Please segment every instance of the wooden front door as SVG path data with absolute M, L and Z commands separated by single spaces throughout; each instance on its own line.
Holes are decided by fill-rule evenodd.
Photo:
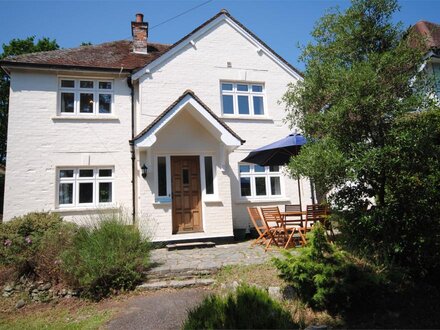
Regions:
M 172 210 L 173 234 L 178 233 L 202 231 L 201 202 L 200 175 L 199 156 L 171 156 L 172 195 Z

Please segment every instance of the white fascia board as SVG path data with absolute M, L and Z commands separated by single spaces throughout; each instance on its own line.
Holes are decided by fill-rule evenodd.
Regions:
M 138 80 L 142 75 L 150 73 L 153 69 L 173 56 L 180 51 L 190 43 L 193 42 L 200 38 L 211 30 L 217 27 L 223 21 L 227 23 L 248 40 L 252 44 L 256 47 L 256 50 L 261 51 L 265 54 L 297 80 L 302 80 L 303 78 L 295 71 L 278 58 L 273 52 L 263 45 L 251 35 L 227 16 L 223 14 L 195 33 L 189 36 L 184 40 L 181 41 L 179 45 L 173 48 L 132 75 L 132 80 Z
M 226 146 L 235 148 L 241 145 L 241 141 L 233 135 L 222 125 L 198 102 L 190 95 L 187 95 L 171 110 L 153 127 L 146 133 L 135 142 L 135 146 L 139 148 L 148 148 L 152 146 L 157 140 L 156 134 L 174 118 L 187 104 L 191 104 L 205 119 L 208 123 L 212 125 L 216 130 L 220 132 L 221 136 L 221 140 Z
M 242 35 L 256 47 L 256 52 L 262 52 L 270 58 L 292 76 L 298 80 L 303 80 L 303 78 L 295 71 L 283 62 L 270 50 L 262 44 L 257 40 L 250 34 L 242 28 L 235 22 L 231 19 L 225 15 L 225 21 L 231 25 L 234 29 Z

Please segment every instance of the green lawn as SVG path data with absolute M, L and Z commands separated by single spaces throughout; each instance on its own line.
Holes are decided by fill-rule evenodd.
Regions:
M 0 330 L 24 329 L 97 329 L 107 321 L 114 314 L 114 309 L 104 309 L 97 304 L 93 304 L 85 302 L 72 300 L 71 302 L 64 302 L 62 304 L 51 306 L 47 304 L 34 304 L 27 306 L 20 310 L 6 312 L 0 314 Z

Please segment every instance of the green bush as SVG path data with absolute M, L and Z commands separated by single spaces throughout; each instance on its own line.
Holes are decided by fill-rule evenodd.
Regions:
M 375 307 L 384 291 L 383 287 L 384 281 L 383 277 L 376 274 L 370 266 L 360 263 L 328 242 L 325 237 L 325 230 L 317 223 L 309 237 L 309 244 L 301 250 L 299 255 L 293 255 L 286 251 L 283 258 L 274 259 L 274 263 L 280 272 L 280 276 L 294 288 L 301 300 L 315 310 L 326 310 L 333 315 L 340 314 L 362 312 Z
M 10 221 L 0 224 L 0 265 L 9 266 L 15 268 L 17 276 L 34 273 L 35 269 L 35 256 L 39 248 L 42 238 L 48 230 L 55 230 L 60 227 L 62 223 L 62 219 L 58 214 L 45 212 L 33 212 L 20 217 L 15 217 Z
M 257 288 L 242 285 L 237 288 L 237 292 L 224 297 L 213 295 L 208 297 L 198 306 L 189 312 L 188 317 L 183 326 L 184 330 L 197 329 L 286 329 L 299 328 L 293 322 L 290 314 L 282 308 L 280 304 L 270 298 L 267 292 Z
M 49 281 L 53 283 L 58 283 L 63 282 L 66 277 L 61 266 L 61 254 L 72 246 L 74 238 L 78 229 L 78 228 L 74 223 L 63 222 L 59 227 L 48 230 L 42 237 L 36 253 L 35 262 L 35 272 L 40 280 Z
M 61 256 L 63 270 L 68 274 L 70 284 L 81 289 L 84 295 L 94 300 L 99 300 L 114 291 L 132 289 L 142 278 L 142 273 L 149 264 L 149 252 L 152 246 L 147 239 L 143 238 L 137 228 L 126 225 L 115 217 L 110 216 L 89 227 L 80 227 L 71 245 Z

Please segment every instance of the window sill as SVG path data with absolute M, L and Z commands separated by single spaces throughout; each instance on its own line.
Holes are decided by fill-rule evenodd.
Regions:
M 206 199 L 202 201 L 206 204 L 213 203 L 211 204 L 218 203 L 222 203 L 223 201 L 219 199 Z
M 286 202 L 290 202 L 291 200 L 286 197 L 282 196 L 281 196 L 277 198 L 263 198 L 259 199 L 257 198 L 241 198 L 234 202 L 237 204 L 246 204 L 263 203 L 267 203 Z
M 240 120 L 249 121 L 264 121 L 273 122 L 273 119 L 265 116 L 246 116 L 228 115 L 222 115 L 220 118 L 224 120 L 237 120 L 242 121 Z
M 53 116 L 51 119 L 54 121 L 119 121 L 119 118 L 113 115 L 107 116 L 89 115 L 91 116 L 73 116 L 59 115 L 57 116 Z
M 92 207 L 78 207 L 54 208 L 51 212 L 64 213 L 83 212 L 92 211 L 99 212 L 103 211 L 102 212 L 114 210 L 119 210 L 119 207 L 112 205 L 112 206 Z

